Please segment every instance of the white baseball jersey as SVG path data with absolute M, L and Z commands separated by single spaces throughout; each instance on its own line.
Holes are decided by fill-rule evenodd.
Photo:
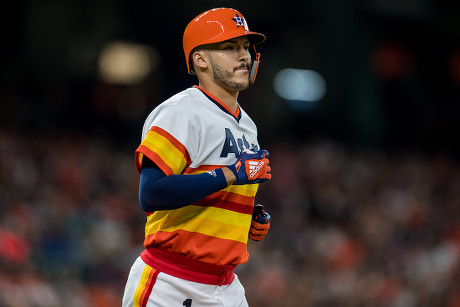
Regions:
M 233 164 L 236 160 L 236 155 L 245 149 L 257 150 L 259 146 L 257 139 L 257 129 L 255 124 L 239 105 L 235 114 L 214 96 L 200 88 L 196 86 L 178 93 L 164 102 L 152 111 L 145 122 L 142 133 L 142 140 L 144 140 L 153 125 L 168 132 L 185 147 L 191 160 L 189 167 L 194 168 L 204 165 L 211 165 L 220 166 Z
M 142 157 L 145 155 L 159 166 L 166 175 L 181 174 L 194 174 L 209 171 L 235 163 L 239 153 L 245 149 L 258 150 L 257 129 L 250 117 L 238 106 L 236 112 L 232 112 L 229 108 L 215 97 L 196 86 L 175 95 L 155 108 L 146 120 L 142 135 L 142 142 L 136 153 L 137 168 L 141 171 Z M 157 211 L 147 214 L 146 231 L 144 244 L 146 248 L 157 247 L 198 260 L 217 265 L 237 265 L 248 260 L 247 243 L 255 196 L 258 187 L 257 183 L 246 185 L 232 185 L 197 202 L 178 209 Z

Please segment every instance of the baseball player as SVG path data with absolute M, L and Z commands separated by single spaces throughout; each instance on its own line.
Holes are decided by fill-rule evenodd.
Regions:
M 261 205 L 254 205 L 254 200 L 259 184 L 271 180 L 271 170 L 268 159 L 269 153 L 259 148 L 256 125 L 238 103 L 238 93 L 254 82 L 260 57 L 254 45 L 264 41 L 266 36 L 249 30 L 246 20 L 240 12 L 230 8 L 218 8 L 204 12 L 192 20 L 186 28 L 183 37 L 183 45 L 188 72 L 197 76 L 199 84 L 176 94 L 155 108 L 146 120 L 143 129 L 141 143 L 135 154 L 137 168 L 140 173 L 139 201 L 147 216 L 145 230 L 144 250 L 132 266 L 124 292 L 123 306 L 162 306 L 166 307 L 183 306 L 248 306 L 243 287 L 234 272 L 236 266 L 248 260 L 247 242 L 249 238 L 258 241 L 264 237 L 270 227 L 270 217 Z

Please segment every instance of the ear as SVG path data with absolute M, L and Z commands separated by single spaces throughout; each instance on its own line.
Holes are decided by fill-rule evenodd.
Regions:
M 196 68 L 205 69 L 208 67 L 208 59 L 205 52 L 202 50 L 196 50 L 192 55 L 192 59 L 193 63 Z

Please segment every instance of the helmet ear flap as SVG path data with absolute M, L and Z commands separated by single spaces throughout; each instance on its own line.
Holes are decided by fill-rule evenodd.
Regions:
M 194 67 L 192 55 L 194 53 L 191 53 L 189 59 L 189 74 L 193 75 L 197 75 L 196 74 Z
M 192 50 L 189 55 L 189 61 L 186 63 L 190 66 L 188 68 L 189 74 L 193 75 L 197 75 L 196 74 L 194 67 L 193 54 L 196 49 L 196 48 Z
M 254 58 L 249 78 L 251 84 L 254 84 L 256 76 L 257 76 L 258 69 L 260 62 L 260 53 L 257 53 L 255 46 L 254 44 L 253 46 Z

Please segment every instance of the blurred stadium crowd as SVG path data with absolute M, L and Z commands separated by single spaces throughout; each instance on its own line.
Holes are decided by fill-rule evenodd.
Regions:
M 245 287 L 250 306 L 383 306 L 388 307 L 437 306 L 460 307 L 460 206 L 460 165 L 453 157 L 446 155 L 424 155 L 414 152 L 386 153 L 382 151 L 352 150 L 330 141 L 317 141 L 309 144 L 275 143 L 271 145 L 271 162 L 274 175 L 270 184 L 262 185 L 257 201 L 263 203 L 272 216 L 272 228 L 263 242 L 249 242 L 250 260 L 236 270 Z M 28 134 L 9 129 L 1 129 L 0 137 L 0 307 L 76 306 L 101 307 L 119 305 L 129 267 L 142 248 L 144 216 L 137 201 L 138 175 L 135 169 L 133 151 L 116 149 L 106 140 L 78 134 Z
M 142 249 L 145 217 L 137 201 L 139 179 L 134 162 L 134 153 L 145 117 L 154 105 L 195 82 L 185 71 L 181 40 L 186 21 L 203 10 L 218 5 L 238 7 L 250 21 L 251 29 L 263 32 L 269 39 L 260 48 L 263 60 L 255 87 L 241 93 L 242 106 L 258 125 L 261 144 L 269 150 L 274 179 L 261 187 L 256 201 L 262 203 L 272 216 L 272 228 L 263 242 L 249 242 L 250 261 L 237 269 L 251 307 L 460 307 L 460 144 L 457 139 L 460 128 L 460 2 L 444 0 L 385 0 L 249 1 L 237 0 L 165 1 L 159 11 L 157 1 L 26 1 L 12 1 L 1 27 L 7 47 L 1 49 L 0 92 L 0 307 L 119 307 L 129 268 Z M 112 42 L 138 43 L 152 51 L 152 73 L 140 84 L 130 85 L 101 81 L 98 69 L 100 50 Z M 273 93 L 273 76 L 286 66 L 319 71 L 327 81 L 327 94 L 321 102 L 299 111 Z

